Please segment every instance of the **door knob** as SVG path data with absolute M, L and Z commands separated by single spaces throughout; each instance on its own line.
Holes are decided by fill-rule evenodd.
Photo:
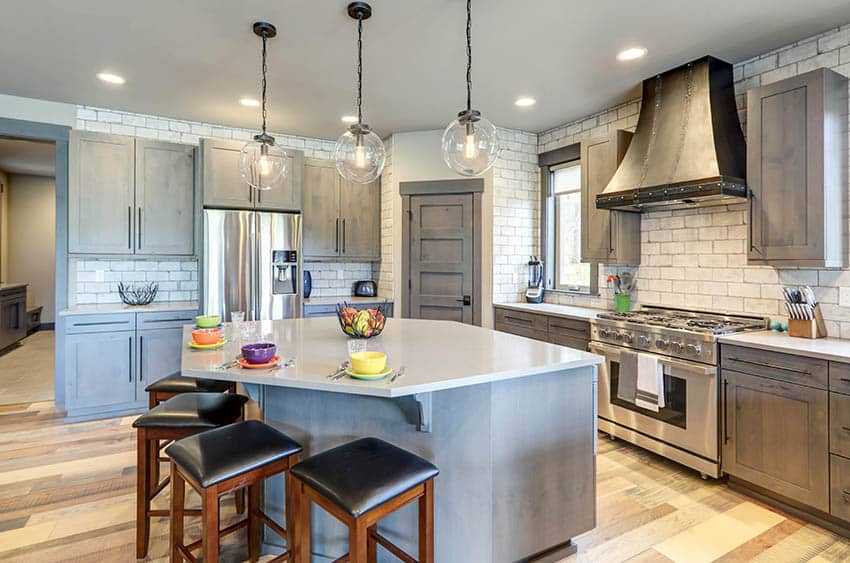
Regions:
M 462 299 L 458 299 L 455 301 L 460 302 L 462 302 L 464 306 L 470 306 L 471 304 L 471 296 L 467 295 L 464 295 Z

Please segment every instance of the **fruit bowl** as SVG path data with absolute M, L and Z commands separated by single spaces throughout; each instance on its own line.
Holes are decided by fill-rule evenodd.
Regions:
M 389 303 L 385 301 L 375 307 L 363 307 L 358 309 L 355 305 L 344 302 L 337 305 L 337 314 L 340 325 L 344 333 L 349 336 L 355 338 L 369 338 L 380 335 L 386 323 Z

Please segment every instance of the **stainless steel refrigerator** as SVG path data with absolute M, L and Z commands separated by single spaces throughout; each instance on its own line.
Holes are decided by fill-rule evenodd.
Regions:
M 229 321 L 231 312 L 244 311 L 246 320 L 284 319 L 300 317 L 302 308 L 301 241 L 301 215 L 290 213 L 206 209 L 204 213 L 203 298 L 203 309 L 208 314 L 220 314 L 223 321 Z

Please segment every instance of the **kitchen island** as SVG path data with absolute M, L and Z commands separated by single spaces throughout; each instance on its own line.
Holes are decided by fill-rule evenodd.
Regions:
M 266 421 L 305 445 L 305 457 L 363 436 L 377 436 L 432 460 L 442 471 L 436 480 L 435 531 L 436 562 L 512 562 L 547 553 L 546 560 L 556 560 L 572 551 L 571 538 L 595 526 L 596 367 L 603 358 L 581 351 L 455 322 L 391 319 L 382 335 L 367 342 L 368 349 L 386 352 L 389 366 L 406 368 L 403 376 L 394 381 L 329 380 L 327 376 L 348 356 L 350 339 L 341 332 L 335 317 L 257 322 L 252 329 L 277 343 L 280 356 L 295 363 L 278 371 L 217 368 L 238 354 L 239 342 L 235 339 L 217 351 L 183 351 L 182 368 L 183 375 L 240 382 L 260 404 Z M 313 561 L 332 561 L 347 551 L 346 529 L 315 506 L 313 512 Z M 413 554 L 417 544 L 416 506 L 412 504 L 380 522 L 382 533 Z M 279 519 L 284 505 L 282 478 L 266 484 L 266 509 Z

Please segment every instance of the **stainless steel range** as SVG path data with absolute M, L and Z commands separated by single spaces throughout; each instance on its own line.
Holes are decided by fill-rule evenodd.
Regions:
M 732 332 L 766 329 L 768 322 L 767 318 L 739 315 L 729 315 L 656 307 L 645 307 L 640 310 L 623 313 L 601 313 L 592 321 L 590 350 L 607 358 L 599 373 L 599 429 L 611 436 L 621 438 L 697 470 L 704 476 L 720 477 L 720 469 L 718 413 L 719 407 L 717 364 L 718 353 L 717 336 Z M 664 405 L 656 412 L 638 406 L 617 396 L 620 377 L 620 355 L 625 349 L 656 356 L 663 369 Z

